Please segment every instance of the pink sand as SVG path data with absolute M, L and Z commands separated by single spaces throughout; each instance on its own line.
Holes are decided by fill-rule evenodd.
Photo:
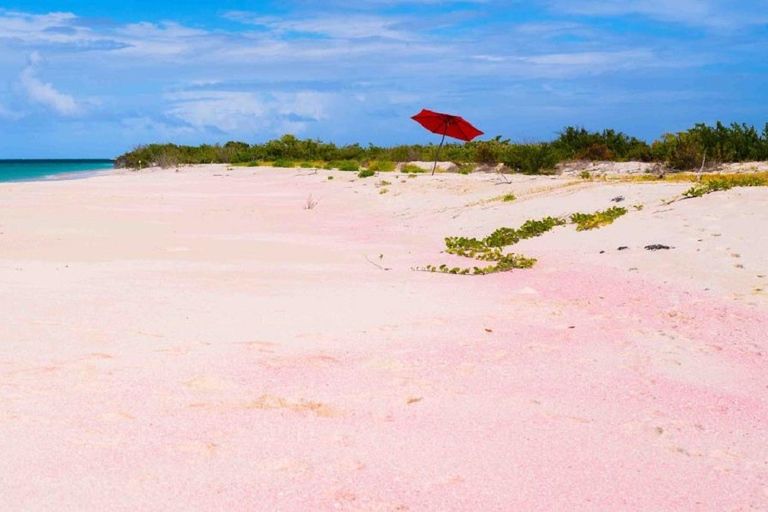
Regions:
M 0 185 L 0 306 L 0 510 L 363 510 L 367 511 L 468 510 L 768 510 L 768 314 L 765 273 L 767 189 L 733 190 L 660 208 L 658 200 L 679 194 L 684 184 L 563 184 L 568 180 L 517 178 L 508 186 L 491 175 L 355 179 L 353 174 L 322 172 L 209 168 L 115 174 L 78 181 Z M 533 269 L 477 278 L 414 272 L 411 267 L 458 260 L 440 253 L 444 235 L 482 235 L 542 215 L 603 209 L 616 194 L 645 206 L 597 232 L 576 233 L 571 225 L 520 245 L 521 251 L 540 260 Z M 676 249 L 658 254 L 641 249 L 646 243 L 668 243 Z M 519 200 L 505 204 L 492 198 L 513 191 Z M 381 179 L 392 181 L 385 195 L 373 183 Z M 319 203 L 305 210 L 308 195 Z

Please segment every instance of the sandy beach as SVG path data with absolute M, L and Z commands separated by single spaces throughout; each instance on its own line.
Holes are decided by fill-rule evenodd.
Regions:
M 493 173 L 416 175 L 385 173 L 364 180 L 343 171 L 206 166 L 114 172 L 80 180 L 0 184 L 0 510 L 279 510 L 283 511 L 768 510 L 768 229 L 768 187 L 738 188 L 672 203 L 691 183 L 584 180 L 576 176 L 501 176 Z M 445 236 L 483 237 L 501 226 L 516 227 L 529 219 L 601 210 L 620 204 L 630 211 L 609 226 L 586 232 L 567 224 L 512 248 L 538 261 L 533 268 L 483 276 L 458 276 L 415 270 L 429 264 L 473 266 L 474 262 L 443 253 Z M 656 243 L 670 249 L 645 250 Z

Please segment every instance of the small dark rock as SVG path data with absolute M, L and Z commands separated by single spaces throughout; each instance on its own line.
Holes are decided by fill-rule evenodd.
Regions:
M 620 195 L 611 199 L 612 202 L 621 202 L 625 200 L 625 197 Z
M 628 246 L 621 246 L 616 249 L 620 251 L 628 249 Z
M 653 251 L 660 250 L 668 250 L 672 248 L 672 247 L 660 244 L 653 244 L 643 247 L 647 250 Z
M 604 254 L 605 252 L 606 251 L 602 250 L 598 252 L 601 254 Z

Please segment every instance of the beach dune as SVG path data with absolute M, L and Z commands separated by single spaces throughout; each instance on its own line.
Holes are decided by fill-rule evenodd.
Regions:
M 739 188 L 672 203 L 690 184 L 484 174 L 407 177 L 393 172 L 362 180 L 350 172 L 212 166 L 121 171 L 82 180 L 0 184 L 0 454 L 0 508 L 7 510 L 722 510 L 768 509 L 768 374 L 764 371 L 768 347 L 768 234 L 768 188 Z M 536 261 L 534 268 L 484 276 L 461 276 L 418 271 L 427 265 L 472 266 L 478 263 L 443 253 L 445 236 L 483 237 L 501 226 L 517 227 L 529 219 L 603 210 L 620 203 L 629 213 L 601 229 L 582 232 L 567 224 L 513 248 Z M 669 249 L 645 250 L 656 243 Z

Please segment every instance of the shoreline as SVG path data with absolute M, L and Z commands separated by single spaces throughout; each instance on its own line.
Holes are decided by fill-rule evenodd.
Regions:
M 135 172 L 117 169 L 88 179 L 3 184 L 0 223 L 2 297 L 0 349 L 0 467 L 6 477 L 1 503 L 7 508 L 148 509 L 402 510 L 647 509 L 691 508 L 698 502 L 707 510 L 768 508 L 768 455 L 764 325 L 768 324 L 768 236 L 756 229 L 768 222 L 768 187 L 738 188 L 667 204 L 691 183 L 587 181 L 573 177 L 443 173 L 412 178 L 393 172 L 366 178 L 339 171 L 207 165 Z M 480 276 L 459 276 L 413 271 L 426 264 L 473 265 L 473 261 L 442 253 L 446 236 L 484 237 L 501 226 L 518 227 L 528 219 L 601 210 L 620 204 L 629 212 L 603 228 L 583 232 L 568 224 L 509 248 L 538 260 L 532 269 Z M 650 243 L 670 246 L 668 250 L 645 250 Z
M 14 177 L 8 178 L 3 176 L 3 168 L 0 166 L 0 184 L 7 183 L 15 183 L 41 181 L 56 181 L 76 179 L 83 179 L 108 173 L 113 172 L 115 168 L 105 166 L 100 168 L 77 170 L 66 170 L 58 172 L 50 172 L 46 170 L 43 174 L 26 175 L 19 177 Z M 20 160 L 17 162 L 25 163 L 34 163 L 43 164 L 60 163 L 64 161 L 60 160 Z M 71 162 L 83 162 L 80 160 L 74 160 Z M 15 162 L 17 161 L 4 161 L 7 162 Z
M 101 169 L 86 171 L 80 171 L 59 173 L 48 175 L 38 179 L 31 179 L 28 181 L 55 181 L 76 180 L 108 175 L 114 173 L 115 169 L 106 169 Z

